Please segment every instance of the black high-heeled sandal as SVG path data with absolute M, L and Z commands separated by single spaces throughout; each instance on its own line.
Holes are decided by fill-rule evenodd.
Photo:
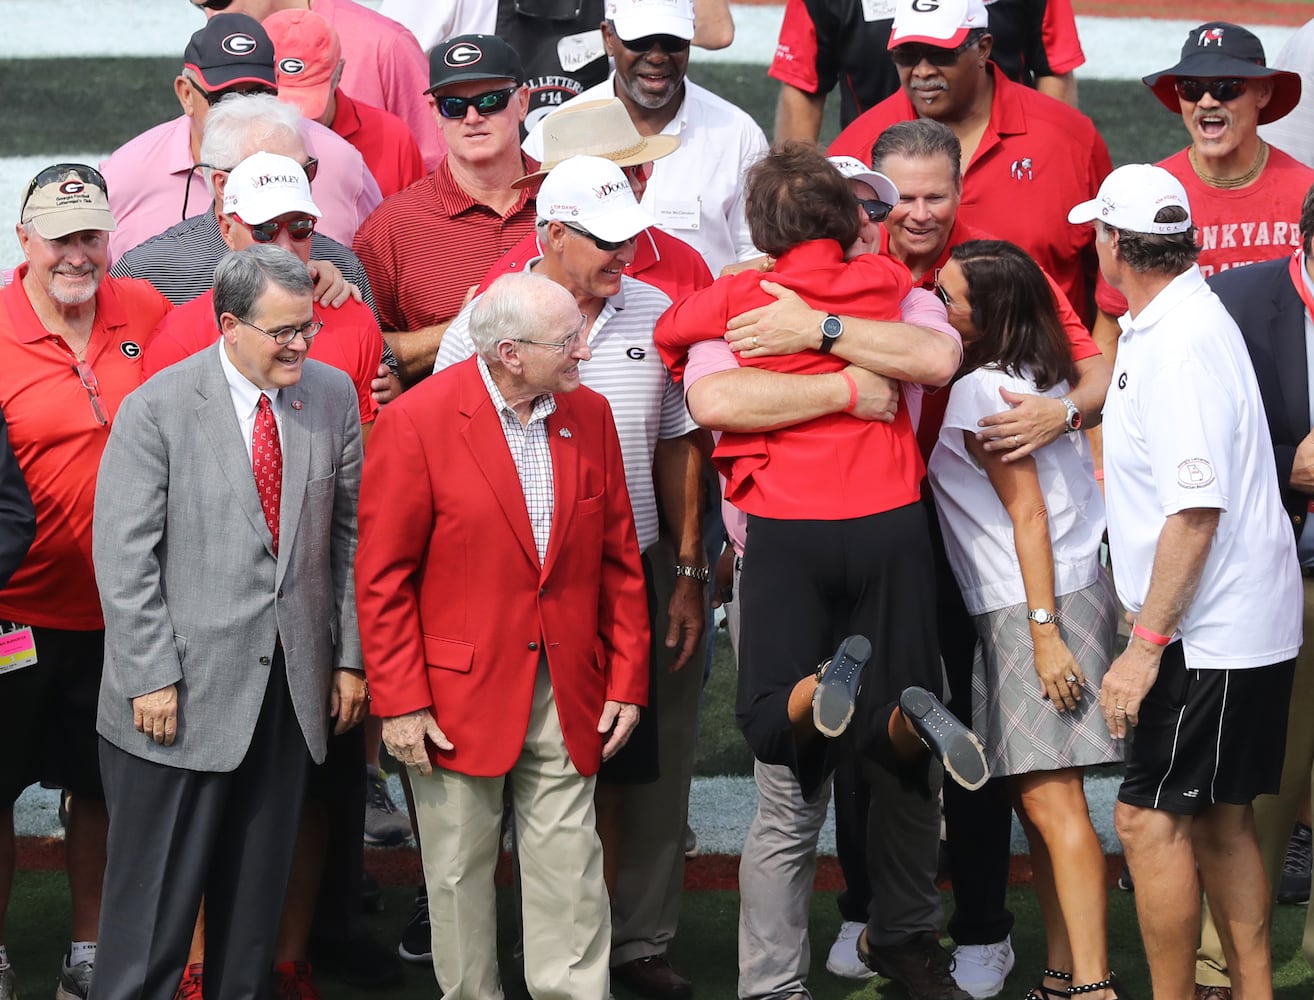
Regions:
M 1066 972 L 1046 968 L 1042 970 L 1042 983 L 1029 990 L 1023 1000 L 1066 1000 L 1069 995 L 1069 989 L 1053 989 L 1043 985 L 1043 980 L 1047 978 L 1056 979 L 1071 983 L 1072 975 Z
M 1069 996 L 1077 996 L 1105 989 L 1111 989 L 1116 1000 L 1132 1000 L 1131 995 L 1117 983 L 1115 974 L 1110 972 L 1105 980 L 1090 984 L 1079 985 L 1070 987 L 1067 992 Z

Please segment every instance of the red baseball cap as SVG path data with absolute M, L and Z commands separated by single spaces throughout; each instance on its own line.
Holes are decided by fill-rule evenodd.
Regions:
M 335 73 L 341 61 L 341 49 L 338 35 L 328 21 L 314 11 L 292 9 L 275 12 L 265 19 L 263 25 L 273 43 L 279 98 L 298 107 L 306 118 L 317 119 L 323 114 L 332 94 Z

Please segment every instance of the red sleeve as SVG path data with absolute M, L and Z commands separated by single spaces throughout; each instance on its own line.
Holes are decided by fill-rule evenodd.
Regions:
M 1047 0 L 1042 27 L 1043 42 L 1050 70 L 1055 76 L 1069 72 L 1083 65 L 1086 61 L 1079 39 L 1071 0 Z
M 1074 361 L 1079 361 L 1101 354 L 1100 350 L 1064 294 L 1052 277 L 1041 269 L 1051 288 L 1058 316 L 1066 334 Z
M 156 326 L 144 345 L 141 363 L 141 376 L 143 382 L 158 372 L 203 350 L 217 339 L 218 333 L 211 323 L 202 322 L 206 316 L 212 316 L 208 309 L 200 316 L 201 310 L 189 308 L 185 305 L 164 316 Z
M 821 88 L 817 71 L 818 46 L 815 26 L 803 0 L 787 0 L 774 57 L 768 72 L 770 77 L 810 94 L 817 94 Z
M 890 124 L 900 121 L 915 120 L 915 111 L 901 90 L 862 114 L 841 131 L 827 151 L 828 156 L 850 155 L 865 163 L 870 163 L 872 147 L 882 131 Z
M 726 328 L 728 301 L 728 288 L 734 278 L 727 278 L 715 282 L 707 288 L 691 294 L 666 310 L 659 319 L 654 332 L 654 342 L 674 380 L 678 382 L 682 380 L 689 346 L 697 342 L 722 338 Z M 761 278 L 757 273 L 751 273 L 752 278 Z
M 1106 282 L 1101 273 L 1097 280 L 1095 296 L 1095 302 L 1099 309 L 1110 316 L 1116 318 L 1124 314 L 1129 307 L 1124 295 Z
M 501 275 L 511 272 L 523 272 L 525 267 L 531 260 L 539 255 L 539 248 L 537 238 L 537 230 L 535 229 L 525 236 L 521 241 L 500 257 L 488 271 L 477 288 L 476 295 L 481 295 Z
M 371 386 L 382 360 L 383 340 L 379 326 L 371 310 L 352 298 L 342 308 L 349 311 L 341 317 L 345 324 L 342 330 L 345 371 L 351 378 L 356 389 L 361 423 L 365 425 L 372 423 L 377 416 L 379 408 L 372 395 Z

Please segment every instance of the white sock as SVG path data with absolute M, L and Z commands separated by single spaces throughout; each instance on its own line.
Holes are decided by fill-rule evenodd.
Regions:
M 95 964 L 97 942 L 75 941 L 70 944 L 69 966 L 74 967 L 84 962 Z
M 9 963 L 6 949 L 4 945 L 0 945 L 0 968 L 6 967 Z

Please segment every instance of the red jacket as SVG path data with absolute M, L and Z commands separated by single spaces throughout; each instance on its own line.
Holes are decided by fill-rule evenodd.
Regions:
M 595 730 L 606 699 L 644 705 L 647 693 L 649 629 L 644 580 L 616 430 L 606 399 L 585 387 L 556 397 L 557 411 L 547 419 L 554 483 L 554 513 L 546 559 L 540 566 L 520 481 L 497 414 L 473 358 L 435 374 L 384 408 L 375 424 L 362 476 L 356 573 L 361 635 L 374 713 L 386 718 L 428 708 L 452 743 L 453 751 L 430 751 L 436 765 L 474 776 L 498 776 L 511 770 L 523 748 L 540 654 L 545 652 L 566 747 L 579 773 L 591 776 L 600 765 L 602 736 Z

